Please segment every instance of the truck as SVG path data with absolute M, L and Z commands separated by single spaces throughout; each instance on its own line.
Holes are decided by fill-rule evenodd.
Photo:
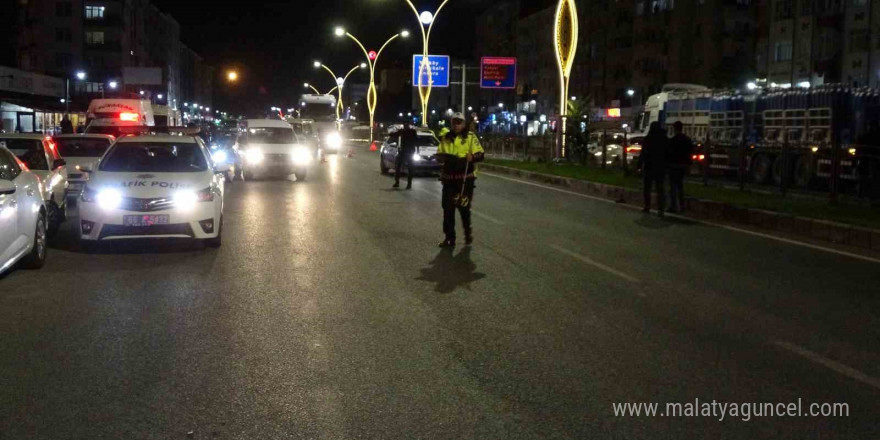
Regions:
M 312 121 L 318 138 L 318 148 L 325 152 L 333 151 L 337 153 L 342 146 L 343 140 L 339 132 L 340 128 L 339 124 L 336 118 L 336 109 L 337 101 L 335 97 L 331 95 L 303 94 L 301 100 L 298 119 L 307 119 Z
M 681 121 L 686 135 L 693 139 L 706 163 L 704 169 L 713 174 L 738 175 L 741 171 L 749 182 L 759 184 L 788 185 L 801 188 L 828 187 L 835 173 L 842 182 L 880 187 L 880 146 L 877 141 L 880 116 L 880 90 L 850 87 L 834 84 L 798 88 L 758 87 L 753 84 L 746 91 L 711 89 L 705 86 L 686 84 L 668 84 L 647 99 L 643 111 L 636 119 L 631 136 L 634 142 L 645 136 L 652 122 L 658 122 L 672 135 L 671 125 Z

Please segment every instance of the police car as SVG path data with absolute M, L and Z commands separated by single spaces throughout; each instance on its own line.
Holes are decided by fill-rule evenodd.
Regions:
M 96 169 L 88 170 L 90 177 L 80 198 L 80 223 L 81 239 L 87 242 L 135 238 L 169 238 L 178 237 L 202 240 L 210 247 L 219 247 L 221 243 L 224 187 L 223 169 L 212 162 L 211 155 L 201 139 L 193 136 L 153 135 L 149 136 L 128 136 L 118 139 L 101 159 Z

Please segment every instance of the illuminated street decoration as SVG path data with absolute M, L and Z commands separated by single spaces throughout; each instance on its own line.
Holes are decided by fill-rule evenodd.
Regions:
M 566 148 L 566 131 L 567 101 L 570 76 L 576 54 L 578 34 L 578 22 L 576 6 L 574 0 L 560 0 L 556 10 L 554 34 L 555 49 L 560 75 L 560 113 L 561 135 L 558 150 L 558 158 L 565 158 Z

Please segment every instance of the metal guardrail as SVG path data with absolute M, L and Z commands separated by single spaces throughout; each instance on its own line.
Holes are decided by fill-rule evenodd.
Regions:
M 840 196 L 880 202 L 880 146 L 852 145 L 827 148 L 773 150 L 744 145 L 740 148 L 708 146 L 697 144 L 694 153 L 694 162 L 690 171 L 690 179 L 700 181 L 705 185 L 733 187 L 745 192 L 752 190 L 785 194 L 791 191 L 820 197 L 825 196 L 834 201 Z M 489 157 L 525 161 L 552 161 L 554 156 L 555 138 L 551 136 L 486 135 L 480 136 L 483 147 Z M 592 167 L 621 170 L 627 176 L 636 168 L 638 147 L 631 148 L 628 138 L 619 145 L 602 145 L 600 136 L 600 145 L 594 145 L 585 158 L 573 157 L 568 159 Z

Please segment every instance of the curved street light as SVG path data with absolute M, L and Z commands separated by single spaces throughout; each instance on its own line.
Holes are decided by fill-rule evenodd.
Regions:
M 374 117 L 377 104 L 377 92 L 375 84 L 375 67 L 381 54 L 388 44 L 399 37 L 409 37 L 409 33 L 406 29 L 390 37 L 383 43 L 378 52 L 374 51 L 368 51 L 364 45 L 353 35 L 340 27 L 336 27 L 335 34 L 340 37 L 346 36 L 355 42 L 364 54 L 370 69 L 370 82 L 367 94 L 367 104 L 370 120 L 370 143 L 374 142 Z
M 422 55 L 422 61 L 419 66 L 418 83 L 420 97 L 422 109 L 422 126 L 427 128 L 427 120 L 426 116 L 433 82 L 433 77 L 430 73 L 430 69 L 428 61 L 429 49 L 429 40 L 432 28 L 440 12 L 449 0 L 444 0 L 438 8 L 432 13 L 428 11 L 419 12 L 411 0 L 405 0 L 412 10 L 420 24 L 420 28 L 422 33 L 423 46 Z M 422 83 L 425 70 L 428 70 L 428 82 L 427 87 Z
M 322 68 L 330 74 L 337 86 L 335 89 L 338 94 L 336 109 L 337 123 L 337 130 L 341 130 L 341 114 L 344 109 L 343 98 L 342 94 L 344 83 L 352 73 L 358 69 L 366 68 L 367 67 L 366 63 L 360 63 L 348 71 L 344 77 L 339 77 L 328 67 L 319 61 L 315 61 L 313 64 L 315 68 Z

